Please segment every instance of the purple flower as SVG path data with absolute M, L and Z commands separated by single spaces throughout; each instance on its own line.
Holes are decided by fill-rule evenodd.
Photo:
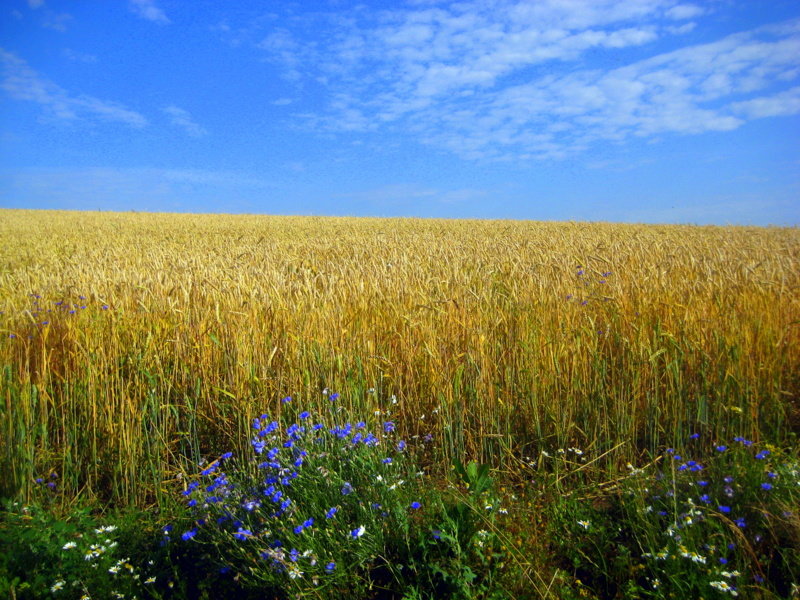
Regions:
M 339 398 L 339 393 L 334 393 L 329 396 L 329 401 L 334 401 Z
M 239 540 L 242 541 L 246 540 L 248 537 L 252 536 L 252 532 L 242 528 L 240 526 L 236 533 L 234 533 L 234 537 Z
M 761 484 L 761 488 L 768 491 L 772 489 L 773 487 L 770 483 L 766 482 L 762 483 Z
M 755 459 L 762 460 L 768 455 L 771 453 L 767 450 L 763 450 L 761 451 L 755 455 Z
M 281 401 L 282 404 L 290 403 L 292 400 L 291 396 L 284 397 Z
M 720 445 L 715 447 L 718 452 L 724 452 L 727 450 L 727 446 L 723 445 Z
M 731 509 L 729 506 L 719 505 L 718 508 L 719 511 L 723 513 L 730 513 Z
M 384 426 L 384 431 L 387 433 L 393 432 L 395 429 L 395 425 L 392 421 L 388 421 L 384 423 L 383 428 Z
M 396 447 L 398 451 L 403 452 L 406 448 L 406 443 L 404 440 L 400 440 L 396 445 Z
M 304 420 L 310 417 L 310 413 L 308 411 L 304 411 L 300 413 L 299 418 L 299 419 Z
M 332 561 L 327 564 L 326 563 L 325 569 L 328 573 L 332 573 L 335 569 L 337 564 L 333 561 Z
M 382 461 L 383 464 L 391 464 L 392 462 L 392 458 L 387 458 L 389 457 L 385 458 Z
M 341 494 L 344 495 L 348 495 L 353 492 L 353 488 L 351 484 L 349 482 L 345 482 L 341 490 Z
M 410 508 L 414 510 L 421 508 L 421 506 L 420 502 L 416 501 L 415 501 L 410 504 Z
M 699 433 L 695 433 L 691 435 L 690 434 L 689 439 L 697 439 L 701 436 L 700 435 Z
M 197 530 L 198 529 L 194 528 L 190 530 L 183 533 L 181 537 L 185 541 L 187 541 L 193 538 L 197 534 Z
M 740 528 L 745 528 L 746 524 L 745 519 L 740 517 L 736 519 L 735 520 L 735 524 Z
M 333 518 L 336 513 L 339 510 L 335 507 L 331 507 L 326 513 L 326 518 L 329 519 Z

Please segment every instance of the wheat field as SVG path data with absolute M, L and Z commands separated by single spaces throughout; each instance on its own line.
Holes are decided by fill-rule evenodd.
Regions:
M 714 227 L 531 222 L 161 214 L 1 210 L 0 215 L 0 321 L 2 494 L 25 494 L 40 473 L 58 472 L 65 494 L 142 506 L 158 501 L 187 464 L 213 452 L 246 448 L 250 419 L 266 410 L 279 411 L 284 395 L 308 408 L 325 407 L 324 389 L 338 392 L 349 408 L 366 414 L 389 409 L 408 438 L 434 436 L 437 463 L 464 456 L 489 463 L 511 476 L 524 472 L 526 457 L 572 445 L 601 459 L 592 463 L 599 479 L 694 430 L 786 442 L 799 430 L 798 399 L 800 392 L 800 231 L 796 228 Z

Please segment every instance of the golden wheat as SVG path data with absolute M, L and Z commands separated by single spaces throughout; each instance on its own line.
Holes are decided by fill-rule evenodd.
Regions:
M 512 469 L 523 455 L 572 444 L 602 452 L 624 442 L 606 461 L 612 466 L 696 429 L 781 438 L 797 427 L 800 296 L 800 232 L 795 228 L 696 227 L 609 224 L 107 213 L 5 210 L 0 214 L 0 363 L 4 367 L 1 424 L 8 473 L 3 492 L 23 491 L 42 469 L 58 470 L 71 490 L 132 502 L 147 502 L 180 467 L 181 458 L 246 445 L 249 420 L 290 393 L 309 408 L 324 406 L 323 387 L 339 392 L 352 409 L 367 413 L 392 407 L 407 436 L 435 435 L 442 460 L 463 453 Z

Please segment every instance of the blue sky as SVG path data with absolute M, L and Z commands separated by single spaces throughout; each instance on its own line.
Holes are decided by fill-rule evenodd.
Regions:
M 0 207 L 246 213 L 780 225 L 800 225 L 800 5 L 795 0 L 686 2 L 681 0 L 373 1 L 234 2 L 165 0 L 6 0 L 0 10 Z

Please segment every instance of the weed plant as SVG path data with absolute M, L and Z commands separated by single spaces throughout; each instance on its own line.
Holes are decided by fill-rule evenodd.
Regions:
M 616 495 L 607 495 L 603 501 L 591 503 L 573 498 L 554 504 L 552 526 L 569 533 L 557 539 L 554 535 L 556 553 L 563 558 L 562 565 L 575 576 L 570 590 L 586 589 L 603 597 L 647 598 L 789 598 L 798 593 L 797 582 L 800 578 L 800 514 L 800 464 L 795 449 L 789 453 L 771 445 L 760 446 L 738 435 L 728 442 L 705 440 L 695 433 L 681 449 L 669 448 L 644 470 L 630 466 L 630 475 L 622 481 Z

